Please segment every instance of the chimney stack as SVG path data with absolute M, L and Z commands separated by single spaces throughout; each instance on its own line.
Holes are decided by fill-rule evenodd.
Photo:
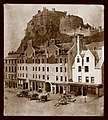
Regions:
M 77 35 L 77 53 L 79 54 L 80 53 L 79 44 L 79 35 Z

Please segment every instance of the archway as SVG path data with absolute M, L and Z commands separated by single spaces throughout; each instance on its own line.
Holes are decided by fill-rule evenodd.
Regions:
M 45 91 L 50 92 L 51 90 L 51 86 L 49 82 L 46 82 L 45 85 Z

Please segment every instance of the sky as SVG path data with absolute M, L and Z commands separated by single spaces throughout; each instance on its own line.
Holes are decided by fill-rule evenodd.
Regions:
M 6 57 L 7 56 L 9 51 L 16 51 L 19 46 L 21 42 L 21 40 L 25 35 L 25 30 L 27 26 L 27 23 L 31 20 L 33 16 L 37 14 L 38 10 L 43 10 L 43 7 L 45 7 L 50 10 L 52 10 L 52 8 L 55 8 L 55 10 L 60 11 L 67 11 L 67 14 L 73 15 L 77 15 L 82 18 L 85 24 L 88 23 L 93 26 L 97 27 L 100 26 L 104 27 L 104 6 L 102 5 L 85 5 L 81 4 L 77 5 L 73 4 L 4 4 L 4 57 Z

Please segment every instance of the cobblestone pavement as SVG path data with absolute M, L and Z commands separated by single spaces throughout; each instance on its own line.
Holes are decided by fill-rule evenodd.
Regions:
M 4 116 L 102 116 L 104 115 L 103 110 L 104 112 L 104 97 L 102 97 L 98 98 L 93 95 L 88 95 L 86 104 L 85 102 L 84 104 L 84 99 L 80 96 L 76 97 L 76 101 L 74 102 L 70 102 L 66 105 L 61 105 L 58 107 L 54 107 L 54 103 L 55 105 L 60 97 L 60 95 L 58 94 L 52 94 L 51 93 L 50 98 L 47 102 L 43 103 L 40 102 L 40 104 L 38 101 L 34 100 L 29 101 L 27 98 L 21 97 L 23 98 L 18 98 L 16 95 L 16 94 L 18 91 L 18 90 L 6 88 L 4 91 Z

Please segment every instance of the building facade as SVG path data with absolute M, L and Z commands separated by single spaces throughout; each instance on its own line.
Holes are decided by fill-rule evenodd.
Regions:
M 18 54 L 17 54 L 12 51 L 13 52 L 9 52 L 7 57 L 4 59 L 4 77 L 5 85 L 9 87 L 13 87 L 16 88 L 17 86 L 17 60 Z
M 102 46 L 101 45 L 99 49 L 92 50 L 88 50 L 89 46 L 85 46 L 83 43 L 83 37 L 82 35 L 78 35 L 73 38 L 73 42 L 67 43 L 61 43 L 61 42 L 54 39 L 50 39 L 52 40 L 46 42 L 45 46 L 41 46 L 37 48 L 33 48 L 32 43 L 32 39 L 28 40 L 28 44 L 27 48 L 22 51 L 21 53 L 17 54 L 9 54 L 9 56 L 5 58 L 5 77 L 7 80 L 7 77 L 16 82 L 15 86 L 18 88 L 28 89 L 31 90 L 35 90 L 37 91 L 40 87 L 44 90 L 54 93 L 61 93 L 65 90 L 69 92 L 74 91 L 72 90 L 78 91 L 78 89 L 83 90 L 83 86 L 87 86 L 88 90 L 89 93 L 98 94 L 99 94 L 99 87 L 103 85 L 103 74 L 104 52 L 104 47 Z M 11 60 L 11 62 L 8 61 Z M 10 67 L 11 64 L 11 69 Z
M 79 85 L 79 89 L 80 87 L 83 91 L 83 87 L 84 85 L 88 87 L 88 92 L 91 93 L 95 94 L 99 94 L 99 92 L 100 88 L 99 90 L 100 85 L 104 84 L 103 83 L 103 69 L 102 67 L 104 63 L 104 46 L 102 46 L 98 49 L 92 50 L 88 50 L 90 49 L 80 51 L 79 49 L 79 45 L 77 45 L 77 55 L 76 55 L 74 63 L 72 68 L 72 72 L 74 83 Z M 79 43 L 79 38 L 78 41 L 77 43 Z

